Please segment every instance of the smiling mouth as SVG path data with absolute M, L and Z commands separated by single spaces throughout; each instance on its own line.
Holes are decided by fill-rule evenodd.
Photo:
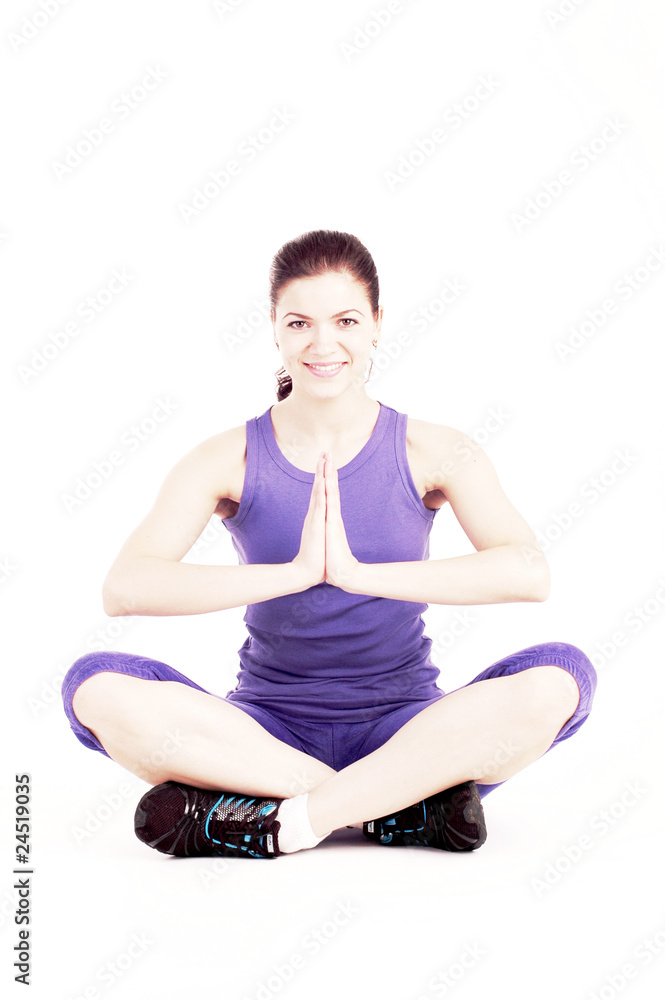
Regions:
M 307 368 L 318 374 L 333 374 L 340 370 L 345 366 L 346 362 L 335 362 L 337 363 L 313 364 L 304 363 Z

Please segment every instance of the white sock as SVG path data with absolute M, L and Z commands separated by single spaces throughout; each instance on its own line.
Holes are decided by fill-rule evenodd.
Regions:
M 280 853 L 292 853 L 302 849 L 313 848 L 329 835 L 330 831 L 321 837 L 316 837 L 310 823 L 307 808 L 308 793 L 303 793 L 293 797 L 285 799 L 279 806 L 276 819 L 280 822 L 280 828 L 278 834 L 278 842 Z

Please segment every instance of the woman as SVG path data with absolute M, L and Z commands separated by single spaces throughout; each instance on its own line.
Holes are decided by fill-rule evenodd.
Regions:
M 103 601 L 108 615 L 198 614 L 246 605 L 247 638 L 240 650 L 238 685 L 224 697 L 212 695 L 165 663 L 117 651 L 88 653 L 71 666 L 62 688 L 66 711 L 77 738 L 152 784 L 136 808 L 135 826 L 138 838 L 165 854 L 271 857 L 313 847 L 341 826 L 357 826 L 371 839 L 388 846 L 412 844 L 456 851 L 477 849 L 486 839 L 481 797 L 575 732 L 589 714 L 595 685 L 594 669 L 583 651 L 567 643 L 543 643 L 499 660 L 463 687 L 445 695 L 440 688 L 421 616 L 429 603 L 464 605 L 546 600 L 550 573 L 531 529 L 505 495 L 487 456 L 472 439 L 457 430 L 409 417 L 365 394 L 367 364 L 379 338 L 383 313 L 374 261 L 356 237 L 334 231 L 313 231 L 286 243 L 272 260 L 271 321 L 284 368 L 278 375 L 278 402 L 261 415 L 203 441 L 173 467 L 147 517 L 126 540 L 103 585 Z M 180 563 L 215 513 L 222 519 L 240 559 L 237 567 Z M 429 561 L 429 534 L 436 512 L 448 502 L 476 551 L 467 555 Z

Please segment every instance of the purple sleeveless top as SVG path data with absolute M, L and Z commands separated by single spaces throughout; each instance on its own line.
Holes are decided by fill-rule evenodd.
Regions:
M 307 721 L 370 721 L 403 704 L 438 696 L 438 668 L 430 659 L 431 639 L 425 636 L 422 615 L 428 604 L 348 593 L 325 582 L 301 592 L 247 605 L 244 621 L 249 635 L 238 652 L 241 665 L 237 686 L 226 697 L 256 704 Z M 342 514 L 350 548 L 359 561 L 369 563 L 424 560 L 429 557 L 429 534 L 436 511 L 425 509 L 412 477 L 406 456 L 406 415 L 382 403 L 372 435 L 360 452 L 338 472 Z M 315 476 L 292 465 L 277 445 L 269 408 L 262 415 L 246 421 L 247 453 L 244 485 L 237 514 L 224 520 L 241 563 L 285 563 L 296 557 Z

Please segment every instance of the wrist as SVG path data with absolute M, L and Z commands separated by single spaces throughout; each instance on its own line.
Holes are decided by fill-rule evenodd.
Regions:
M 341 573 L 337 574 L 334 580 L 333 585 L 349 593 L 364 593 L 362 586 L 362 582 L 365 565 L 354 558 L 354 561 L 347 565 Z
M 317 581 L 313 580 L 310 572 L 303 566 L 294 561 L 284 564 L 284 568 L 290 582 L 290 588 L 289 593 L 295 593 L 304 591 L 316 585 Z

